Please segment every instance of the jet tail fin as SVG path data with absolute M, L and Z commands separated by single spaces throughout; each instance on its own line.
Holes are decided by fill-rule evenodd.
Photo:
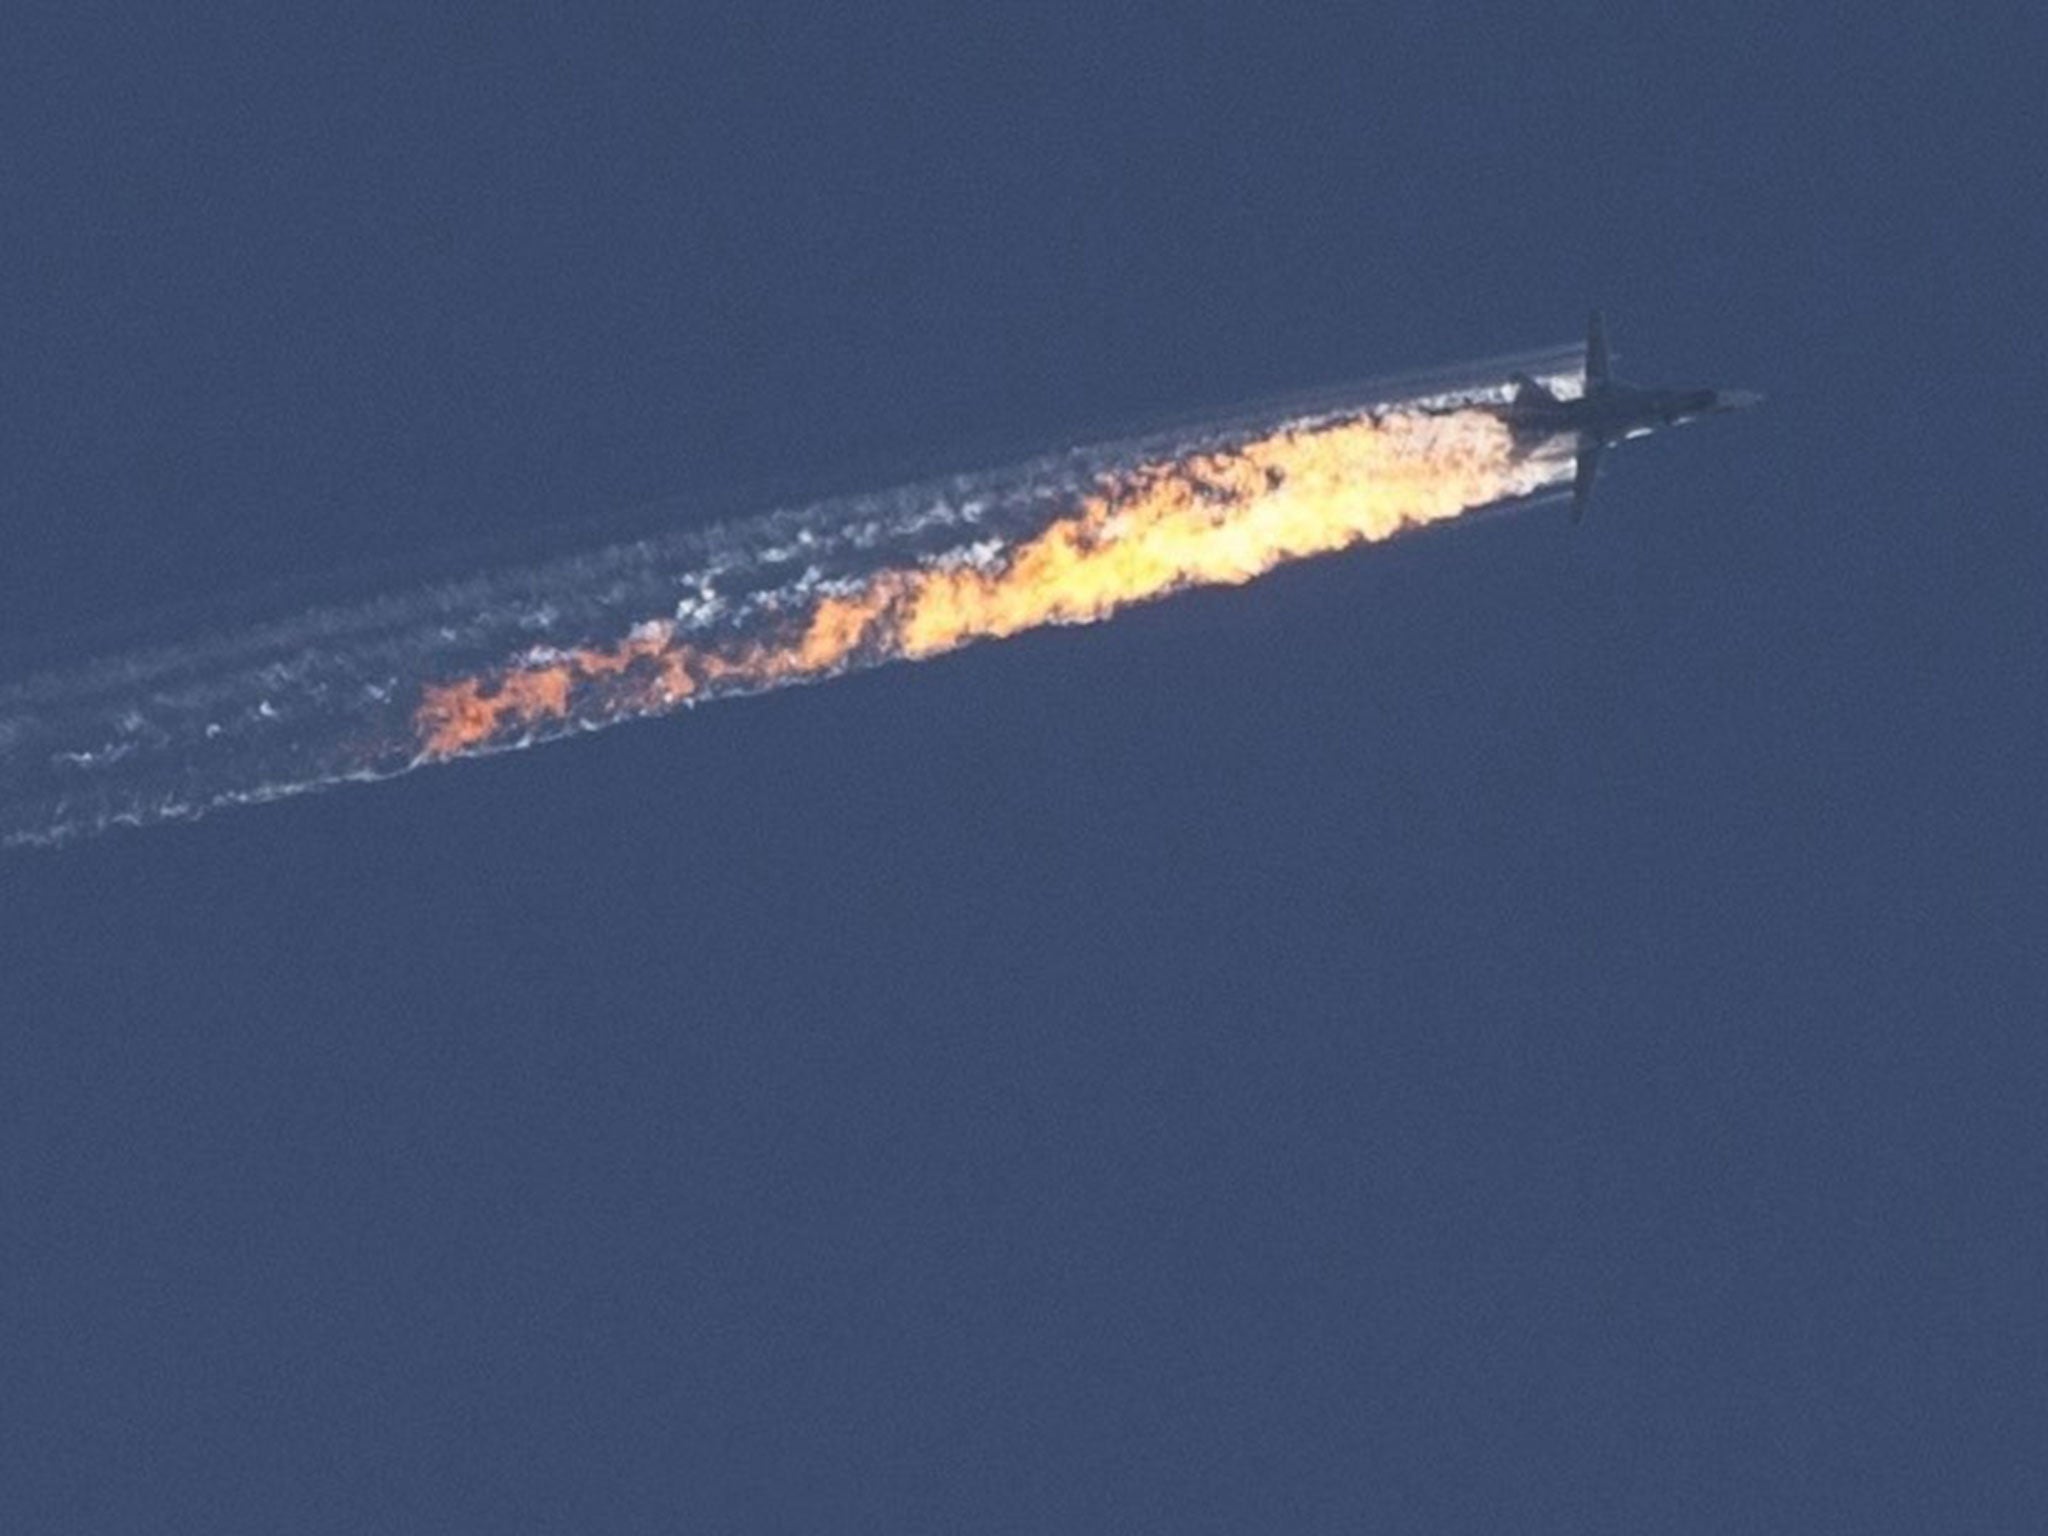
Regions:
M 1585 376 L 1588 394 L 1608 382 L 1610 375 L 1610 356 L 1602 312 L 1596 309 L 1590 313 L 1586 349 Z
M 1572 521 L 1575 525 L 1582 520 L 1596 481 L 1604 449 L 1604 444 L 1595 443 L 1581 450 L 1577 457 L 1573 486 Z
M 1534 401 L 1555 403 L 1556 397 L 1546 386 L 1526 373 L 1518 372 L 1511 375 L 1511 381 L 1514 387 L 1513 400 L 1517 402 Z

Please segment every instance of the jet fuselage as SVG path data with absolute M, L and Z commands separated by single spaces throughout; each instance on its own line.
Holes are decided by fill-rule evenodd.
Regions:
M 1494 408 L 1522 446 L 1532 449 L 1559 438 L 1572 437 L 1574 450 L 1638 438 L 1659 429 L 1755 404 L 1760 397 L 1750 392 L 1704 388 L 1642 388 L 1617 381 L 1609 381 L 1580 398 L 1569 400 L 1526 394 Z

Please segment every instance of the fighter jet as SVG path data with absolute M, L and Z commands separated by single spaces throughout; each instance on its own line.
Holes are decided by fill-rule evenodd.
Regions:
M 1605 451 L 1612 444 L 1708 415 L 1744 408 L 1758 403 L 1763 397 L 1752 391 L 1699 388 L 1658 388 L 1633 385 L 1611 377 L 1607 342 L 1601 313 L 1596 310 L 1590 316 L 1586 353 L 1584 393 L 1579 399 L 1561 399 L 1526 373 L 1513 376 L 1515 391 L 1509 401 L 1491 409 L 1510 429 L 1523 452 L 1543 451 L 1562 441 L 1576 457 L 1572 518 L 1575 523 L 1583 516 Z

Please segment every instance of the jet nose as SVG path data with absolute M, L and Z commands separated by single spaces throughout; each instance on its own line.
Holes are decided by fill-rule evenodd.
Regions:
M 1765 398 L 1760 392 L 1745 390 L 1722 390 L 1716 392 L 1716 407 L 1721 410 L 1732 410 L 1748 408 L 1758 404 Z

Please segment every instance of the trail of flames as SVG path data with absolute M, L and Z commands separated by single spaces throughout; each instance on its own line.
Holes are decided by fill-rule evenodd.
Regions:
M 440 760 L 519 743 L 568 724 L 597 723 L 829 676 L 863 665 L 936 656 L 980 639 L 1011 636 L 1042 625 L 1093 623 L 1125 607 L 1193 587 L 1246 582 L 1285 562 L 1369 542 L 1555 483 L 1556 464 L 1520 455 L 1505 425 L 1484 409 L 1400 411 L 1286 425 L 1240 445 L 1157 460 L 1106 478 L 1069 513 L 1030 537 L 876 572 L 808 595 L 764 637 L 695 637 L 661 617 L 642 621 L 615 643 L 543 652 L 424 686 L 412 716 L 420 760 Z
M 430 578 L 426 561 L 385 571 L 349 596 L 282 591 L 70 638 L 46 669 L 0 683 L 0 848 L 41 844 L 404 773 L 414 768 L 897 660 L 921 659 L 1048 624 L 1083 624 L 1190 587 L 1245 582 L 1282 563 L 1371 541 L 1560 484 L 1570 463 L 1514 443 L 1496 408 L 1524 371 L 1571 395 L 1579 372 L 1576 350 L 1558 349 L 1273 404 L 1135 437 L 1065 449 L 1018 464 L 794 506 L 727 524 L 661 525 L 642 535 L 523 563 L 490 564 L 465 551 L 449 579 Z

